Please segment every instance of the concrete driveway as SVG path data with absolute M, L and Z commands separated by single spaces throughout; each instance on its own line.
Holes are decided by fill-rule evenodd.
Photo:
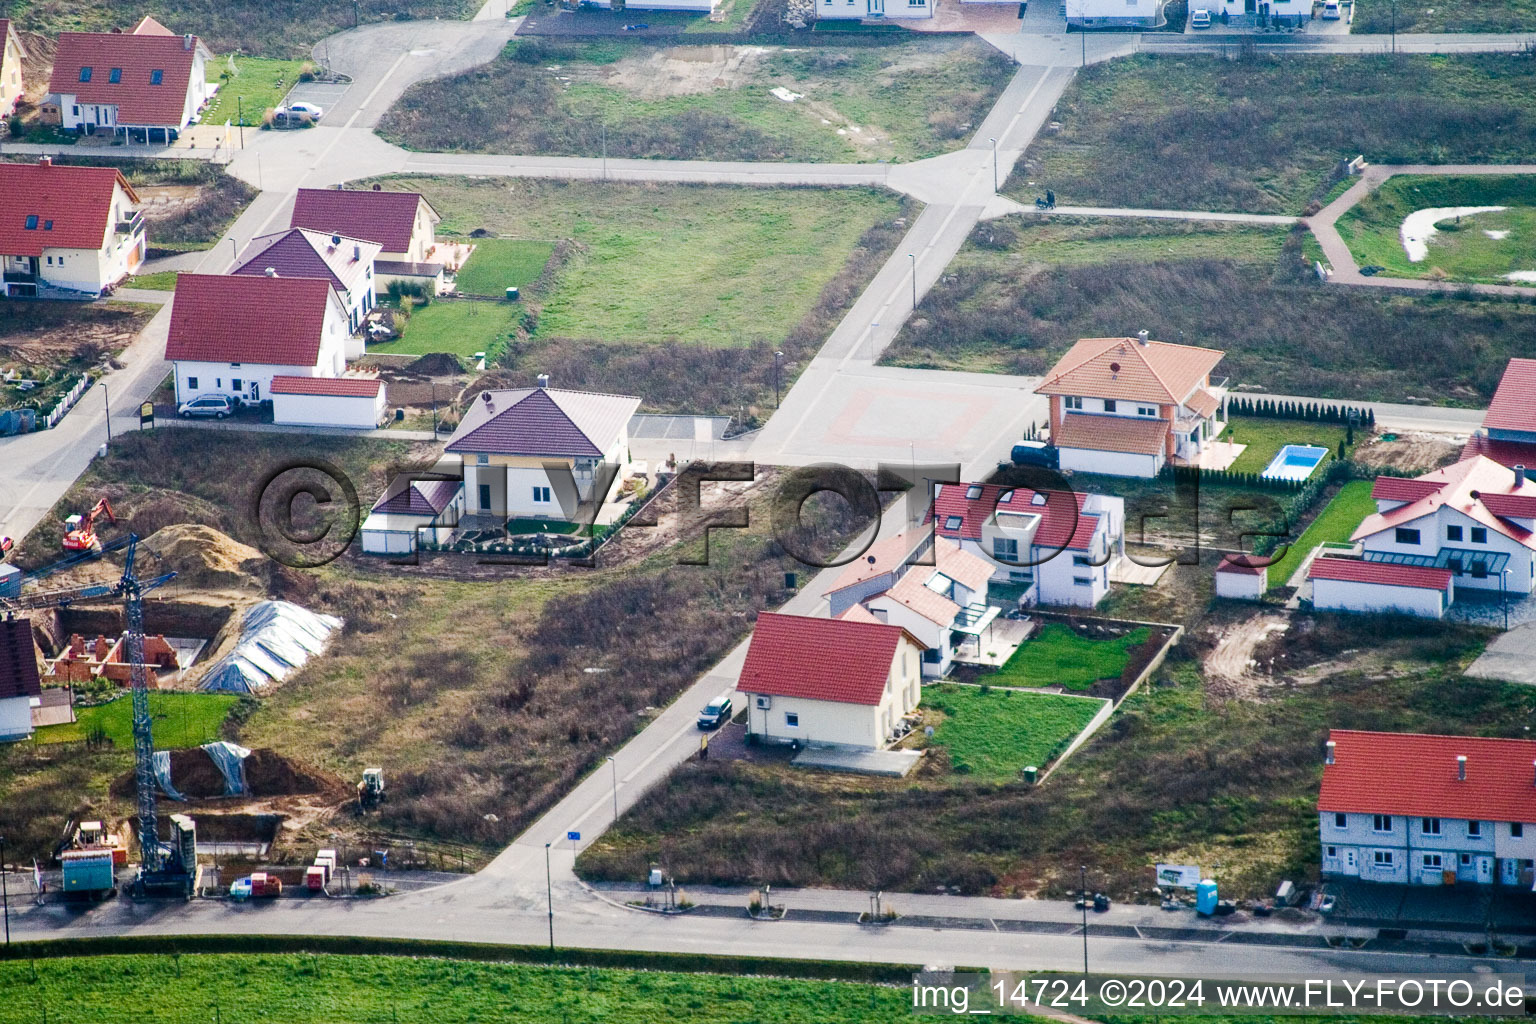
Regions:
M 1536 623 L 1527 623 L 1514 627 L 1494 638 L 1482 654 L 1464 671 L 1467 676 L 1532 685 L 1536 685 Z

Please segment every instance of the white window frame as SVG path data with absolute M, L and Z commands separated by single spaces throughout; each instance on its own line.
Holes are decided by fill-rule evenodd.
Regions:
M 1373 816 L 1372 831 L 1379 833 L 1392 833 L 1392 815 L 1385 815 L 1377 814 Z
M 1437 817 L 1425 817 L 1421 819 L 1421 831 L 1423 835 L 1430 836 L 1441 836 L 1441 820 Z
M 1389 849 L 1374 849 L 1372 861 L 1374 867 L 1395 867 L 1395 860 L 1394 851 Z
M 534 486 L 532 489 L 533 499 L 534 503 L 539 503 L 546 504 L 551 502 L 551 489 L 546 486 Z
M 1471 839 L 1478 839 L 1482 838 L 1482 822 L 1477 820 L 1469 820 L 1467 824 L 1467 836 Z
M 799 716 L 798 712 L 785 711 L 784 716 L 784 723 L 786 728 L 799 728 Z

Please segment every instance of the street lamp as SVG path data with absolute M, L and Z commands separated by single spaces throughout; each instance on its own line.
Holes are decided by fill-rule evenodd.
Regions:
M 606 759 L 609 763 L 612 769 L 613 814 L 615 823 L 617 822 L 619 815 L 619 810 L 617 796 L 617 779 L 616 762 L 614 756 L 608 756 Z
M 1396 0 L 1392 0 L 1391 7 L 1391 21 L 1392 53 L 1396 54 L 1395 34 L 1396 28 Z
M 774 355 L 775 401 L 776 410 L 780 405 L 781 379 L 781 362 L 783 355 L 782 351 L 775 351 Z
M 232 260 L 234 264 L 238 264 L 239 254 L 237 243 L 232 234 L 229 239 L 232 251 Z
M 1507 584 L 1510 569 L 1506 567 L 1501 572 L 1501 602 L 1503 609 L 1504 629 L 1507 633 L 1509 627 L 1508 587 Z
M 110 443 L 111 439 L 110 412 L 110 406 L 108 389 L 108 385 L 106 381 L 102 381 L 100 385 L 102 389 L 104 397 L 104 407 L 106 414 L 106 422 L 107 442 Z
M 916 260 L 915 254 L 909 253 L 912 281 L 912 307 L 914 312 L 916 311 L 918 302 L 915 259 Z
M 998 192 L 999 182 L 997 138 L 989 138 L 992 148 L 994 179 L 994 193 Z
M 1086 865 L 1080 865 L 1080 904 L 1082 916 L 1083 954 L 1083 972 L 1085 976 L 1089 973 L 1088 958 L 1088 930 L 1087 909 L 1088 897 L 1086 885 Z
M 3 905 L 4 927 L 5 942 L 8 948 L 10 944 L 9 913 L 7 878 L 4 853 L 5 847 L 5 838 L 0 835 L 0 905 Z
M 549 951 L 554 952 L 553 914 L 552 899 L 552 877 L 550 865 L 550 854 L 551 844 L 546 842 L 545 846 L 546 854 L 546 876 L 549 932 Z

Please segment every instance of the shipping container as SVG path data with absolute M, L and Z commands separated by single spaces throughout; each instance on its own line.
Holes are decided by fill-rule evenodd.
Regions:
M 63 869 L 63 889 L 66 894 L 100 896 L 111 892 L 115 884 L 113 851 L 106 849 L 92 850 L 71 850 L 61 853 L 60 858 Z

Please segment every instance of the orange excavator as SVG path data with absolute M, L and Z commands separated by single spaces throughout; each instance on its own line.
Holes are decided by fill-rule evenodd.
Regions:
M 96 533 L 96 526 L 99 520 L 104 517 L 111 523 L 115 525 L 117 521 L 108 500 L 103 496 L 86 515 L 74 514 L 65 519 L 65 534 L 62 541 L 62 548 L 67 551 L 100 551 L 101 542 Z

